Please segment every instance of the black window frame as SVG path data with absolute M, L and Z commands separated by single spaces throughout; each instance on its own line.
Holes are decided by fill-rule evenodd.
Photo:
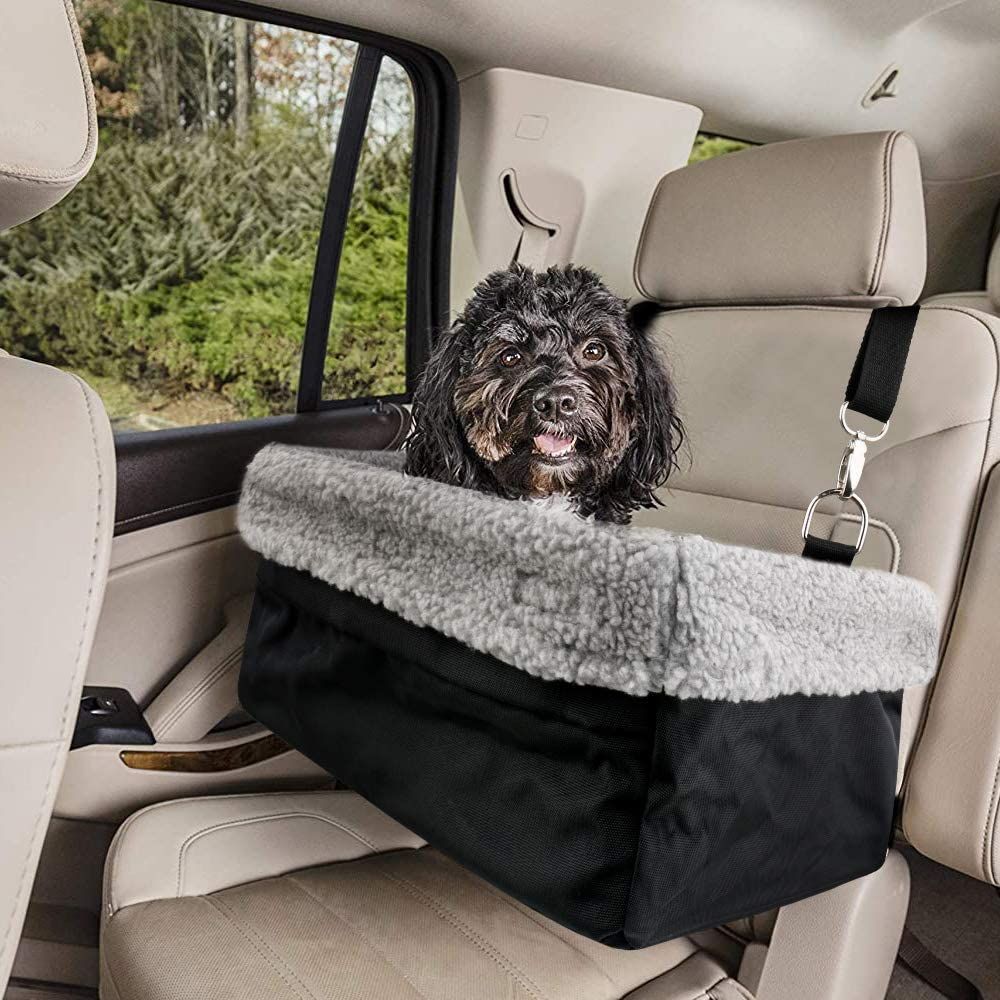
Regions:
M 334 21 L 237 0 L 163 0 L 179 6 L 286 27 L 355 42 L 358 46 L 330 175 L 303 339 L 296 408 L 298 414 L 376 405 L 382 402 L 409 403 L 437 332 L 448 325 L 450 303 L 450 261 L 457 168 L 459 117 L 458 80 L 449 62 L 437 52 L 415 43 Z M 322 394 L 331 317 L 335 320 L 336 282 L 358 161 L 379 66 L 387 55 L 405 70 L 412 86 L 414 111 L 408 226 L 405 344 L 406 385 L 404 393 L 326 400 Z

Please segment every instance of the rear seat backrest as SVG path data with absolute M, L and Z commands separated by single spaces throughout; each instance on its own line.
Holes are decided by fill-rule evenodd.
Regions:
M 1000 316 L 1000 233 L 998 233 L 988 260 L 985 286 L 985 290 L 948 292 L 930 296 L 924 301 L 924 305 L 949 305 L 975 309 L 994 316 Z
M 4 994 L 69 746 L 108 571 L 114 517 L 115 465 L 112 431 L 99 399 L 77 376 L 12 356 L 0 349 L 0 754 L 0 995 Z M 65 196 L 93 163 L 98 126 L 90 78 L 70 0 L 34 0 L 4 5 L 0 35 L 0 230 L 30 219 Z
M 775 144 L 726 156 L 667 175 L 656 190 L 637 253 L 635 279 L 643 294 L 668 308 L 650 327 L 674 370 L 691 449 L 691 466 L 671 481 L 664 508 L 641 514 L 636 521 L 779 551 L 799 552 L 802 512 L 814 493 L 834 485 L 846 438 L 836 416 L 871 307 L 914 302 L 923 284 L 925 267 L 923 200 L 917 152 L 908 136 L 895 132 L 859 134 Z M 985 480 L 1000 454 L 996 413 L 1000 321 L 949 304 L 921 310 L 902 388 L 888 436 L 872 445 L 860 492 L 872 512 L 873 526 L 858 564 L 893 569 L 928 582 L 937 595 L 947 636 Z M 905 695 L 900 773 L 920 722 L 925 691 L 912 689 Z M 857 529 L 849 518 L 824 517 L 813 526 L 846 541 Z

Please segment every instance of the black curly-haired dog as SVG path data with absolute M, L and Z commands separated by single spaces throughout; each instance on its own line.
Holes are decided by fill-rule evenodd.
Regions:
M 627 524 L 634 509 L 657 505 L 656 492 L 675 467 L 683 434 L 672 383 L 646 334 L 631 321 L 626 302 L 608 289 L 594 272 L 577 266 L 553 267 L 540 273 L 515 265 L 484 278 L 451 328 L 442 335 L 429 360 L 413 400 L 414 430 L 408 440 L 406 472 L 511 498 L 539 498 L 563 495 L 579 516 Z

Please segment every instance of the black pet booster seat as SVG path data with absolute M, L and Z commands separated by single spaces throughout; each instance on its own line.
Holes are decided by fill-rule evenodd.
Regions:
M 929 680 L 937 658 L 937 614 L 930 590 L 913 579 L 847 566 L 864 540 L 868 512 L 855 491 L 869 438 L 847 426 L 847 408 L 886 423 L 894 405 L 917 312 L 913 306 L 873 312 L 840 415 L 850 438 L 837 485 L 811 504 L 803 528 L 806 558 L 718 544 L 697 536 L 592 522 L 401 474 L 401 456 L 268 446 L 248 470 L 240 510 L 240 531 L 262 558 L 240 682 L 241 703 L 259 721 L 420 836 L 505 892 L 580 934 L 616 947 L 638 948 L 804 898 L 880 868 L 892 836 L 901 688 Z M 820 498 L 834 493 L 858 506 L 861 532 L 854 546 L 811 536 L 808 524 Z

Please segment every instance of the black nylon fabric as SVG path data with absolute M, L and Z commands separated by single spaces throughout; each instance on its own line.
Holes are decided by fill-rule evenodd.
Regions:
M 713 926 L 791 902 L 878 869 L 884 861 L 892 830 L 900 697 L 862 694 L 849 697 L 791 695 L 760 702 L 737 703 L 660 697 L 653 766 L 625 932 L 626 941 L 650 943 L 675 936 L 678 930 Z
M 614 691 L 539 679 L 293 569 L 262 563 L 240 681 L 240 701 L 255 717 L 403 824 L 502 890 L 571 929 L 610 945 L 635 949 L 801 898 L 881 867 L 891 837 L 900 697 L 862 694 L 846 698 L 787 696 L 757 703 L 732 703 L 654 696 L 636 698 Z
M 831 562 L 843 565 L 851 565 L 858 551 L 854 545 L 810 535 L 806 538 L 802 556 L 818 561 Z
M 872 311 L 847 386 L 845 397 L 850 409 L 884 423 L 889 421 L 896 403 L 920 306 L 880 307 Z
M 620 931 L 636 851 L 637 823 L 648 784 L 655 705 L 621 693 L 543 682 L 427 629 L 419 629 L 380 607 L 317 582 L 309 576 L 266 563 L 262 566 L 240 682 L 240 702 L 259 720 L 404 825 L 497 886 L 549 916 L 599 940 Z M 572 900 L 570 922 L 566 918 L 566 900 Z

